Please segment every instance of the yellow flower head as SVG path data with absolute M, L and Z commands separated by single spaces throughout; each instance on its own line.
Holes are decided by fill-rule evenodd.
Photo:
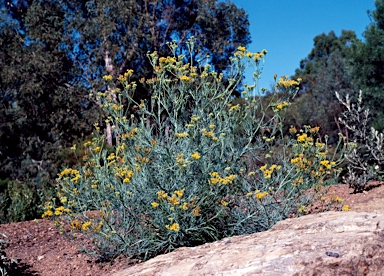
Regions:
M 191 154 L 191 157 L 196 160 L 200 159 L 201 157 L 199 153 L 197 152 L 193 152 L 195 153 Z
M 326 168 L 329 169 L 331 169 L 331 165 L 329 160 L 324 160 L 320 161 L 320 164 Z
M 80 221 L 76 219 L 72 221 L 71 224 L 71 229 L 75 229 L 78 230 L 82 228 L 82 224 L 81 221 Z
M 260 200 L 268 195 L 268 192 L 257 192 L 255 195 L 256 198 Z
M 187 76 L 181 76 L 178 78 L 182 81 L 187 82 L 191 82 L 192 80 L 193 79 Z
M 229 203 L 229 202 L 222 200 L 221 203 L 222 206 L 226 207 Z
M 178 190 L 174 191 L 174 194 L 178 197 L 182 197 L 184 193 L 185 189 L 181 189 L 183 190 Z
M 103 76 L 103 79 L 106 81 L 112 81 L 113 79 L 114 78 L 110 75 L 105 75 L 107 76 Z
M 291 125 L 290 129 L 289 130 L 290 133 L 292 134 L 296 134 L 297 133 L 297 129 L 293 126 Z
M 157 195 L 159 200 L 165 199 L 169 196 L 168 195 L 167 193 L 163 191 L 159 191 L 158 193 L 157 191 Z
M 192 215 L 196 217 L 196 216 L 200 216 L 201 214 L 200 215 L 201 208 L 198 206 L 194 208 L 191 213 L 192 213 Z
M 180 203 L 178 198 L 175 194 L 173 195 L 171 196 L 173 197 L 169 197 L 167 198 L 169 203 L 171 203 L 173 205 L 179 205 Z
M 245 52 L 247 50 L 246 47 L 242 46 L 240 46 L 236 49 L 241 52 Z
M 89 220 L 88 222 L 86 222 L 82 225 L 82 229 L 83 231 L 87 231 L 91 225 L 92 224 Z
M 349 211 L 350 209 L 349 205 L 343 205 L 342 210 L 343 211 Z
M 298 209 L 298 213 L 303 214 L 307 214 L 308 212 L 305 206 L 304 205 L 300 205 Z
M 180 231 L 180 227 L 178 223 L 173 223 L 172 225 L 168 225 L 167 223 L 166 228 L 170 231 L 178 232 Z

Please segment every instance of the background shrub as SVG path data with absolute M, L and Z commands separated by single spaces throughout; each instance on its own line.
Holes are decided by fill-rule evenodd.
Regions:
M 344 100 L 337 92 L 336 95 L 340 103 L 344 105 L 346 109 L 339 120 L 347 129 L 349 144 L 351 151 L 345 156 L 347 163 L 347 173 L 344 178 L 344 182 L 349 184 L 350 187 L 354 189 L 354 192 L 362 192 L 370 180 L 382 180 L 384 172 L 384 150 L 383 146 L 384 138 L 384 134 L 378 131 L 373 127 L 369 127 L 369 110 L 363 108 L 363 102 L 362 94 L 361 90 L 357 101 L 353 102 L 349 97 L 348 94 Z

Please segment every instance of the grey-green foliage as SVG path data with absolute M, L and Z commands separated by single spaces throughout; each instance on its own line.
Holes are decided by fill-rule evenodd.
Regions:
M 133 97 L 137 84 L 129 79 L 130 73 L 119 81 L 125 89 L 120 91 L 112 90 L 97 94 L 110 114 L 109 120 L 114 126 L 117 144 L 111 151 L 106 150 L 103 135 L 85 143 L 88 148 L 86 162 L 80 169 L 67 168 L 59 174 L 59 196 L 62 206 L 47 204 L 44 216 L 57 218 L 63 232 L 70 228 L 75 234 L 80 231 L 93 238 L 93 247 L 87 248 L 90 252 L 103 258 L 110 258 L 120 254 L 135 258 L 148 258 L 174 249 L 181 246 L 193 246 L 230 236 L 267 230 L 277 222 L 290 216 L 306 214 L 308 206 L 317 198 L 322 185 L 328 183 L 337 175 L 337 161 L 328 155 L 328 146 L 313 137 L 318 130 L 307 127 L 301 132 L 295 132 L 295 139 L 282 139 L 281 121 L 290 97 L 295 93 L 298 82 L 282 78 L 277 84 L 277 88 L 285 91 L 284 97 L 276 93 L 266 101 L 254 96 L 254 86 L 244 86 L 245 100 L 239 103 L 232 102 L 232 93 L 248 66 L 255 65 L 257 77 L 260 72 L 261 61 L 266 52 L 250 53 L 242 46 L 231 59 L 233 76 L 227 86 L 223 81 L 223 76 L 211 70 L 208 64 L 199 71 L 200 65 L 185 64 L 183 56 L 159 57 L 156 52 L 149 55 L 155 77 L 142 81 L 153 90 L 151 102 L 135 102 Z M 124 99 L 136 104 L 136 114 L 125 114 L 121 106 Z M 273 147 L 276 140 L 283 145 L 279 148 Z M 108 84 L 113 85 L 112 77 L 107 76 Z M 193 51 L 192 39 L 187 46 Z M 170 48 L 176 51 L 177 46 L 172 43 Z
M 346 108 L 339 120 L 347 129 L 347 137 L 350 142 L 351 151 L 346 155 L 347 167 L 348 172 L 344 178 L 345 183 L 346 183 L 357 192 L 363 191 L 368 182 L 374 180 L 381 180 L 384 173 L 384 134 L 369 126 L 368 122 L 370 111 L 363 108 L 363 98 L 361 90 L 359 96 L 355 103 L 352 102 L 348 94 L 345 98 L 336 93 L 336 95 L 341 104 Z

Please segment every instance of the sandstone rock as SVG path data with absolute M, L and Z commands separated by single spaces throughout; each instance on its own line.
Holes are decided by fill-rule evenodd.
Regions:
M 378 211 L 373 213 L 359 212 L 330 212 L 311 215 L 279 222 L 269 231 L 259 233 L 228 238 L 212 243 L 192 248 L 180 248 L 168 254 L 162 255 L 114 274 L 116 276 L 143 275 L 279 275 L 384 275 L 384 211 Z

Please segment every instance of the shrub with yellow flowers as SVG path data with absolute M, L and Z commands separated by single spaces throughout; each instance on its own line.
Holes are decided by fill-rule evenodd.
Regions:
M 227 70 L 229 83 L 223 82 L 223 74 L 215 73 L 208 64 L 193 64 L 183 55 L 176 55 L 177 44 L 173 41 L 169 46 L 173 54 L 169 57 L 159 57 L 156 52 L 147 55 L 153 67 L 153 78 L 140 80 L 152 92 L 150 101 L 136 102 L 133 97 L 137 84 L 129 79 L 135 73 L 131 70 L 117 79 L 123 89 L 114 89 L 98 94 L 100 102 L 109 113 L 107 120 L 112 127 L 116 142 L 112 151 L 107 149 L 105 138 L 97 125 L 94 140 L 84 143 L 88 150 L 88 155 L 83 166 L 77 169 L 63 169 L 58 178 L 62 208 L 50 205 L 45 215 L 60 217 L 60 221 L 69 224 L 71 230 L 83 232 L 93 238 L 99 254 L 105 258 L 123 254 L 130 257 L 145 259 L 181 246 L 192 246 L 217 240 L 227 236 L 265 230 L 297 209 L 300 202 L 297 196 L 301 189 L 312 187 L 313 182 L 306 184 L 307 176 L 320 179 L 336 166 L 325 156 L 319 157 L 316 169 L 306 168 L 310 160 L 305 152 L 316 143 L 304 132 L 297 137 L 295 153 L 292 159 L 297 158 L 297 162 L 282 157 L 281 164 L 266 164 L 256 172 L 250 171 L 255 163 L 251 159 L 260 162 L 265 159 L 265 151 L 275 141 L 271 138 L 263 139 L 267 129 L 269 137 L 279 137 L 281 133 L 281 111 L 289 106 L 290 97 L 297 91 L 298 82 L 284 78 L 277 84 L 277 92 L 280 86 L 285 93 L 265 104 L 255 92 L 256 83 L 259 76 L 266 51 L 251 53 L 241 46 L 231 59 L 232 66 Z M 233 97 L 235 89 L 239 89 L 244 72 L 249 66 L 255 69 L 255 85 L 246 85 L 242 93 L 243 101 L 234 104 Z M 122 106 L 127 103 L 133 106 L 134 113 L 130 114 Z M 194 54 L 194 38 L 188 41 L 189 52 Z M 109 76 L 104 78 L 109 87 L 116 87 Z M 287 168 L 291 171 L 287 180 L 283 178 Z M 290 184 L 289 194 L 283 189 Z M 279 202 L 279 197 L 284 201 L 279 204 L 269 204 Z M 273 116 L 265 116 L 267 111 Z

